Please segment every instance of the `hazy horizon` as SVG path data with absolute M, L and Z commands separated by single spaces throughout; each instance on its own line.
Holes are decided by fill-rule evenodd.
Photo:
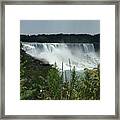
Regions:
M 83 34 L 92 35 L 96 35 L 101 33 L 90 34 L 92 33 L 76 33 L 78 34 L 74 33 L 44 33 L 32 34 L 26 34 L 22 33 L 19 35 L 52 35 L 65 34 L 69 34 L 67 35 L 72 34 L 76 35 L 81 34 L 81 35 Z
M 21 20 L 20 23 L 20 34 L 30 35 L 47 34 L 88 34 L 92 35 L 96 34 L 100 34 L 100 21 L 98 20 Z

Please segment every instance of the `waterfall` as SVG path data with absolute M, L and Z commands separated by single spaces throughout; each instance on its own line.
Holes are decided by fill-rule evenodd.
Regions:
M 72 67 L 75 66 L 77 70 L 83 70 L 85 68 L 92 68 L 97 67 L 97 66 L 99 63 L 99 56 L 95 55 L 97 54 L 95 51 L 94 44 L 90 43 L 28 43 L 24 42 L 22 43 L 23 47 L 23 50 L 25 50 L 27 54 L 28 54 L 38 59 L 44 59 L 50 63 L 50 64 L 54 64 L 56 62 L 59 68 L 61 69 L 61 65 L 62 61 L 64 65 L 64 70 L 69 70 L 69 65 L 68 60 L 70 59 Z
M 95 52 L 94 46 L 95 45 L 91 44 L 85 43 L 87 44 L 83 44 L 84 48 L 84 51 L 87 53 L 91 52 Z

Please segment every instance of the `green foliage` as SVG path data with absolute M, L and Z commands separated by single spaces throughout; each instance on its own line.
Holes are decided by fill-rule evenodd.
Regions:
M 85 78 L 86 79 L 82 80 L 81 85 L 81 97 L 85 99 L 85 100 L 89 99 L 92 100 L 96 99 L 96 100 L 100 99 L 100 81 L 99 77 L 100 79 L 99 74 L 99 67 L 97 68 L 95 68 L 91 70 L 87 69 L 85 69 L 84 75 L 85 73 Z
M 48 75 L 48 79 L 49 93 L 50 96 L 48 96 L 52 99 L 60 99 L 61 97 L 61 83 L 60 85 L 61 77 L 59 71 L 56 66 L 56 63 L 55 66 L 49 70 Z
M 32 58 L 22 51 L 21 55 L 20 74 L 20 96 L 21 100 L 99 100 L 100 98 L 100 66 L 96 67 L 98 68 L 90 69 L 84 69 L 83 75 L 81 78 L 79 74 L 78 76 L 76 73 L 75 67 L 71 68 L 73 69 L 70 68 L 70 77 L 69 81 L 66 77 L 66 70 L 64 73 L 63 69 L 63 62 L 62 65 L 62 72 L 57 68 L 57 64 L 55 62 L 55 65 L 51 66 L 44 66 L 40 63 L 34 59 Z M 63 76 L 63 73 L 65 75 L 65 79 Z
M 62 34 L 48 34 L 50 35 L 46 34 L 30 35 L 20 35 L 20 40 L 23 42 L 34 42 L 45 43 L 49 43 L 53 42 L 54 43 L 58 42 L 61 43 L 61 42 L 68 43 L 76 43 L 74 42 L 79 43 L 99 43 L 100 41 L 100 34 L 91 35 L 89 34 L 64 34 L 60 33 Z
M 92 35 L 88 34 L 65 34 L 61 33 L 59 34 L 43 34 L 33 35 L 29 35 L 21 34 L 20 37 L 20 41 L 23 42 L 31 42 L 46 43 L 57 43 L 55 42 L 60 43 L 90 43 L 94 44 L 95 51 L 99 52 L 100 48 L 100 34 L 96 34 Z

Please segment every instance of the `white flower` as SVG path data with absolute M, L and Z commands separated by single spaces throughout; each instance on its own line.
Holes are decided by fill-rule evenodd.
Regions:
M 42 92 L 42 90 L 39 91 Z

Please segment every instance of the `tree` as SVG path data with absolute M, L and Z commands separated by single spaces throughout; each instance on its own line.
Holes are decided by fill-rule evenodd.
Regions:
M 56 62 L 55 65 L 49 70 L 48 77 L 48 83 L 50 99 L 54 99 L 54 100 L 62 98 L 61 97 L 61 86 L 60 81 L 61 83 L 61 78 L 60 73 L 57 67 Z

